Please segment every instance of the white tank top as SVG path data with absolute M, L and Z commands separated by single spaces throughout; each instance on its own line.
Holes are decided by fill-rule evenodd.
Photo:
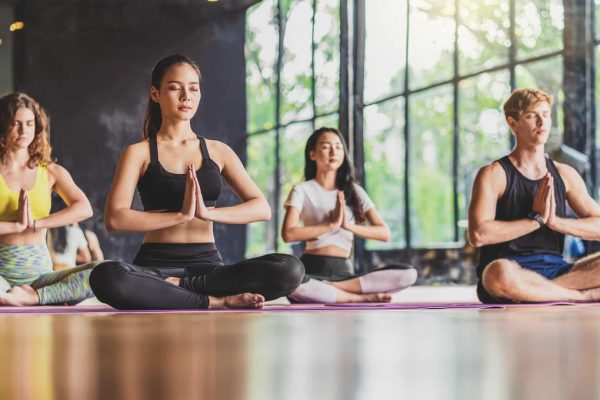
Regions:
M 313 179 L 298 184 L 293 187 L 283 207 L 293 207 L 300 211 L 300 220 L 304 226 L 311 226 L 327 224 L 330 222 L 330 213 L 335 209 L 337 200 L 337 190 L 326 190 Z M 306 242 L 306 250 L 321 248 L 334 245 L 348 251 L 351 250 L 353 242 L 353 235 L 350 231 L 340 228 L 334 231 L 323 234 L 315 239 Z M 354 185 L 364 213 L 375 206 L 363 188 L 358 185 Z M 347 205 L 346 212 L 349 222 L 354 223 L 355 219 L 351 208 Z

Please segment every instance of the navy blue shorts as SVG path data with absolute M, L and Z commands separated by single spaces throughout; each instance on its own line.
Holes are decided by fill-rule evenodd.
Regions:
M 503 258 L 515 261 L 523 268 L 536 272 L 541 275 L 550 280 L 554 279 L 569 272 L 572 268 L 574 264 L 566 262 L 561 256 L 550 254 L 543 254 L 523 256 L 509 256 Z M 499 298 L 493 296 L 486 291 L 480 279 L 477 286 L 477 293 L 481 302 L 491 304 L 501 304 L 512 303 L 512 300 Z

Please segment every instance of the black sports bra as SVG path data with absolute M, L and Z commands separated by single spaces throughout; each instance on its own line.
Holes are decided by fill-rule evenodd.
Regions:
M 138 180 L 137 188 L 145 211 L 179 211 L 182 206 L 185 189 L 185 182 L 186 174 L 175 174 L 165 170 L 158 160 L 158 147 L 156 138 L 149 138 L 151 161 L 143 176 Z M 202 165 L 196 172 L 205 206 L 214 207 L 222 189 L 222 182 L 219 167 L 210 157 L 207 148 L 205 139 L 198 135 L 200 148 L 203 158 Z

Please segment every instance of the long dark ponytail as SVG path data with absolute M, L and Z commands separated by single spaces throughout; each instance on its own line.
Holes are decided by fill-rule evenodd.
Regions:
M 338 130 L 334 128 L 323 127 L 314 131 L 307 141 L 305 149 L 305 180 L 315 179 L 317 171 L 317 166 L 315 161 L 311 159 L 310 152 L 315 150 L 319 139 L 322 134 L 329 132 L 335 133 L 339 138 L 342 144 L 344 153 L 344 159 L 342 164 L 336 174 L 336 188 L 344 192 L 346 202 L 350 207 L 353 213 L 355 220 L 359 223 L 364 222 L 365 218 L 364 211 L 357 193 L 355 186 L 358 182 L 356 178 L 354 167 L 348 156 L 348 151 L 344 139 Z
M 167 70 L 171 67 L 176 65 L 187 64 L 191 66 L 198 74 L 200 83 L 202 80 L 202 76 L 199 68 L 197 64 L 189 58 L 185 56 L 176 54 L 165 57 L 157 62 L 152 71 L 151 82 L 151 86 L 160 89 L 163 78 Z M 162 123 L 162 117 L 160 107 L 160 105 L 149 96 L 148 103 L 146 109 L 143 125 L 143 134 L 144 138 L 156 137 L 156 134 L 160 128 Z

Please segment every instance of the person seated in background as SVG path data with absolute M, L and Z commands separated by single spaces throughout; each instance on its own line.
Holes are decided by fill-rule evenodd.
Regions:
M 48 233 L 47 239 L 54 270 L 61 270 L 92 262 L 93 261 L 99 261 L 104 259 L 103 252 L 101 248 L 96 234 L 92 231 L 87 229 L 83 230 L 77 223 L 63 227 L 50 229 Z
M 84 231 L 77 222 L 70 225 L 48 229 L 47 242 L 54 270 L 61 270 L 94 261 L 103 260 L 103 254 L 96 234 L 92 231 L 87 229 Z M 53 195 L 51 212 L 57 212 L 65 208 L 66 206 L 60 197 Z
M 306 276 L 301 285 L 289 297 L 292 301 L 325 303 L 348 302 L 389 302 L 392 294 L 413 285 L 417 278 L 417 271 L 407 264 L 393 264 L 359 276 L 355 276 L 351 254 L 355 235 L 367 239 L 389 241 L 390 231 L 364 189 L 357 183 L 353 166 L 347 154 L 347 149 L 342 137 L 337 129 L 324 127 L 317 130 L 309 137 L 305 149 L 305 181 L 294 186 L 285 204 L 286 212 L 282 228 L 282 235 L 285 242 L 306 241 L 306 247 L 300 259 L 304 263 Z

